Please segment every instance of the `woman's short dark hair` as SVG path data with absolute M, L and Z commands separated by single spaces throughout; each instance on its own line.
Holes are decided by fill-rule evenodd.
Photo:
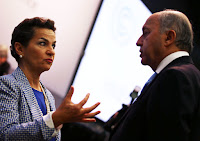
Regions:
M 52 20 L 39 17 L 33 17 L 35 18 L 26 19 L 22 21 L 19 25 L 15 27 L 13 33 L 12 32 L 11 47 L 11 52 L 12 56 L 16 59 L 17 63 L 19 60 L 19 56 L 16 52 L 15 47 L 15 42 L 17 42 L 21 43 L 24 47 L 27 47 L 29 43 L 29 42 L 33 37 L 35 32 L 35 28 L 45 28 L 53 30 L 55 32 L 56 29 L 54 25 L 54 21 Z

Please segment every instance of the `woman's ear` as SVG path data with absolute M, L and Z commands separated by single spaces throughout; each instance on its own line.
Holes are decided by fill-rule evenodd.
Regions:
M 23 45 L 21 43 L 17 42 L 15 42 L 14 46 L 17 54 L 19 55 L 23 55 Z
M 176 36 L 176 32 L 174 30 L 170 30 L 166 32 L 165 45 L 165 46 L 169 46 L 175 42 Z

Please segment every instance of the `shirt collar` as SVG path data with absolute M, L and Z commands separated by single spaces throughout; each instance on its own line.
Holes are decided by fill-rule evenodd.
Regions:
M 158 74 L 159 73 L 170 63 L 174 60 L 180 57 L 185 56 L 189 56 L 189 53 L 185 51 L 179 51 L 172 53 L 163 59 L 158 66 L 155 72 Z

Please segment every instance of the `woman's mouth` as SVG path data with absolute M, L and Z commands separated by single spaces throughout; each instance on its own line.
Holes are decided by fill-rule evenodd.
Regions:
M 52 63 L 53 61 L 53 59 L 45 59 L 48 63 Z

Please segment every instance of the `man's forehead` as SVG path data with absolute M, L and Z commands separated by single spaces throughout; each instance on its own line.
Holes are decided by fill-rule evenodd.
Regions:
M 158 26 L 159 24 L 159 18 L 157 14 L 152 14 L 146 21 L 143 27 L 143 29 L 145 29 L 149 27 L 150 26 Z

